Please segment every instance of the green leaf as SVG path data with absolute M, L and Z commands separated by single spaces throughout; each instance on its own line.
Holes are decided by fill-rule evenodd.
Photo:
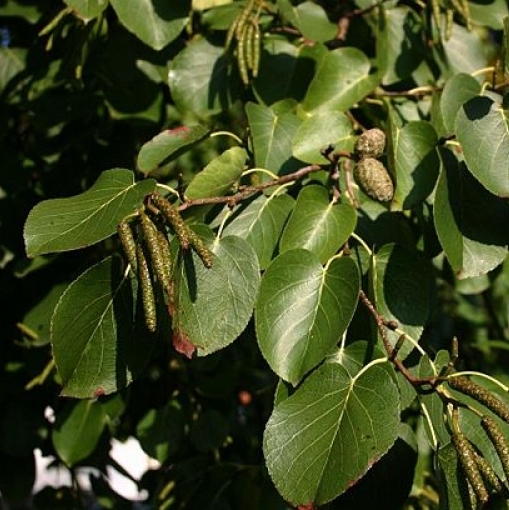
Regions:
M 124 273 L 121 260 L 117 257 L 108 257 L 86 271 L 71 284 L 62 295 L 55 309 L 51 323 L 51 340 L 55 362 L 63 385 L 62 395 L 78 398 L 87 398 L 115 392 L 129 384 L 138 372 L 143 368 L 152 348 L 155 339 L 134 329 L 133 295 L 130 279 Z
M 176 400 L 170 400 L 164 407 L 157 409 L 151 409 L 144 415 L 138 423 L 136 431 L 136 435 L 144 451 L 151 457 L 156 459 L 161 463 L 165 463 L 170 456 L 176 453 L 184 434 L 185 419 L 181 408 Z
M 413 121 L 406 124 L 401 128 L 395 126 L 395 122 L 390 123 L 391 128 L 389 136 L 388 153 L 391 168 L 396 178 L 396 186 L 391 208 L 394 210 L 409 209 L 425 200 L 429 194 L 433 191 L 439 171 L 440 161 L 435 149 L 438 139 L 436 132 L 429 122 L 421 121 Z
M 302 248 L 314 253 L 322 264 L 326 263 L 348 239 L 355 229 L 357 217 L 354 208 L 347 204 L 335 204 L 330 200 L 328 191 L 325 187 L 317 185 L 311 185 L 303 188 L 299 194 L 294 208 L 281 238 L 280 247 L 281 252 L 298 248 Z
M 62 283 L 55 285 L 45 297 L 39 300 L 39 302 L 23 317 L 23 325 L 27 327 L 35 333 L 37 337 L 37 340 L 31 342 L 30 345 L 44 345 L 50 342 L 50 320 L 54 309 L 57 303 L 64 291 L 67 285 Z
M 294 249 L 283 253 L 270 264 L 263 277 L 255 311 L 255 322 L 258 341 L 262 353 L 274 372 L 283 379 L 295 385 L 302 379 L 304 375 L 322 361 L 333 349 L 348 326 L 356 309 L 360 285 L 358 268 L 354 261 L 348 258 L 333 259 L 324 269 L 315 254 L 303 249 Z
M 342 150 L 349 151 L 353 150 L 354 140 L 352 125 L 350 118 L 345 114 L 329 111 L 323 111 L 303 121 L 295 135 L 293 141 L 293 156 L 298 159 L 307 163 L 326 164 L 331 162 L 321 155 L 321 150 L 330 145 L 334 145 L 336 150 Z
M 267 107 L 253 103 L 248 103 L 246 107 L 246 111 L 251 132 L 255 157 L 255 163 L 257 167 L 268 169 L 276 173 L 280 173 L 291 163 L 292 143 L 294 137 L 301 122 L 299 118 L 293 113 L 286 113 L 279 115 Z
M 107 8 L 109 1 L 107 0 L 65 0 L 65 3 L 78 13 L 80 17 L 87 21 L 91 20 L 97 17 Z
M 447 81 L 442 92 L 440 102 L 440 107 L 445 128 L 450 133 L 454 132 L 456 115 L 464 103 L 473 98 L 479 95 L 481 91 L 481 87 L 477 80 L 468 74 L 460 73 L 455 75 Z
M 398 436 L 399 414 L 399 400 L 397 387 L 388 368 L 378 365 L 370 366 L 352 379 L 344 368 L 336 364 L 325 364 L 309 377 L 293 394 L 276 406 L 267 424 L 264 436 L 264 453 L 269 473 L 278 490 L 285 499 L 296 505 L 323 504 L 343 493 L 360 479 L 390 448 Z
M 438 449 L 437 459 L 440 471 L 442 482 L 439 486 L 440 492 L 440 510 L 463 510 L 470 507 L 468 500 L 468 494 L 463 493 L 466 487 L 461 487 L 460 481 L 463 478 L 459 469 L 457 454 L 453 445 L 450 442 Z
M 305 38 L 311 41 L 324 42 L 332 39 L 336 36 L 338 29 L 336 25 L 330 22 L 324 9 L 320 6 L 309 1 L 304 2 L 294 6 L 287 0 L 278 0 L 278 4 L 281 14 L 297 28 Z
M 493 194 L 503 197 L 509 197 L 509 167 L 507 163 L 509 159 L 509 123 L 508 112 L 487 97 L 476 97 L 463 104 L 456 117 L 455 126 L 456 136 L 462 147 L 465 160 L 469 170 L 481 183 L 487 189 Z
M 221 196 L 228 192 L 238 180 L 242 174 L 247 157 L 247 152 L 242 147 L 232 147 L 213 159 L 202 171 L 197 174 L 189 184 L 185 192 L 186 196 L 190 199 L 204 198 L 217 196 Z
M 422 40 L 422 22 L 416 12 L 405 6 L 385 10 L 383 22 L 379 23 L 379 30 L 377 40 L 377 55 L 383 59 L 383 72 L 382 84 L 387 85 L 398 82 L 410 77 L 423 60 L 424 54 Z
M 183 126 L 173 129 L 163 131 L 142 146 L 137 159 L 139 169 L 146 174 L 155 169 L 160 165 L 168 162 L 189 150 L 196 144 L 202 140 L 209 134 L 210 130 L 206 127 L 202 125 L 196 125 L 192 126 Z
M 313 114 L 318 110 L 333 110 L 346 111 L 376 88 L 380 80 L 377 74 L 369 74 L 370 64 L 368 57 L 357 48 L 349 47 L 329 51 L 322 60 L 304 98 L 302 105 L 305 111 Z
M 432 448 L 436 448 L 436 444 L 441 445 L 447 444 L 450 440 L 450 430 L 444 419 L 444 402 L 437 392 L 431 392 L 429 393 L 423 393 L 418 395 L 420 405 L 425 412 L 429 419 L 423 422 L 427 432 L 429 442 Z M 437 354 L 433 362 L 428 355 L 422 356 L 419 361 L 417 374 L 418 378 L 435 377 L 443 369 L 447 366 L 450 361 L 450 354 L 446 351 L 441 349 Z
M 256 252 L 261 269 L 265 269 L 271 261 L 285 223 L 294 205 L 294 200 L 288 195 L 284 194 L 280 195 L 273 194 L 268 197 L 264 195 L 260 196 L 243 208 L 227 226 L 224 230 L 224 236 L 232 235 L 240 237 L 246 240 L 253 248 Z
M 122 24 L 139 39 L 155 50 L 160 50 L 177 38 L 187 24 L 191 8 L 191 4 L 190 0 L 181 0 L 175 3 L 169 3 L 165 0 L 141 0 L 134 2 L 126 2 L 123 0 L 109 0 L 112 6 Z
M 474 0 L 469 2 L 469 8 L 472 19 L 475 24 L 486 25 L 496 30 L 501 30 L 503 27 L 503 21 L 506 16 L 509 16 L 509 9 L 506 0 L 490 0 L 488 9 L 485 0 Z
M 258 77 L 254 81 L 254 92 L 260 104 L 271 105 L 279 101 L 298 101 L 302 100 L 313 77 L 315 65 L 328 50 L 322 44 L 316 44 L 312 46 L 304 45 L 297 47 L 287 40 L 265 34 Z
M 0 92 L 2 92 L 13 77 L 15 76 L 25 68 L 25 62 L 26 50 L 17 48 L 8 48 L 0 47 Z
M 232 236 L 213 241 L 210 247 L 214 254 L 212 268 L 206 268 L 195 253 L 185 253 L 183 262 L 179 267 L 176 277 L 175 313 L 173 320 L 174 327 L 180 335 L 196 346 L 199 356 L 204 356 L 221 349 L 233 342 L 243 331 L 251 317 L 258 289 L 260 277 L 257 257 L 252 247 L 245 240 Z
M 419 339 L 429 316 L 432 275 L 431 269 L 425 260 L 416 252 L 395 244 L 389 244 L 382 247 L 373 258 L 373 285 L 376 310 L 387 320 L 395 320 L 404 331 L 416 340 Z M 412 349 L 412 345 L 407 341 L 400 350 L 400 357 L 404 358 Z M 389 332 L 389 340 L 394 345 L 398 337 L 395 333 Z
M 112 169 L 102 173 L 92 187 L 83 193 L 74 197 L 53 199 L 41 202 L 32 209 L 25 223 L 24 234 L 27 256 L 32 257 L 52 252 L 59 252 L 78 249 L 94 244 L 114 234 L 118 223 L 126 216 L 133 213 L 142 205 L 144 198 L 155 190 L 156 181 L 148 179 L 135 184 L 133 172 L 123 169 Z
M 470 31 L 460 25 L 453 23 L 453 28 L 450 38 L 442 41 L 443 50 L 445 59 L 443 64 L 446 77 L 459 73 L 473 74 L 472 73 L 487 66 L 487 60 L 484 43 L 478 32 L 474 30 Z
M 434 208 L 434 221 L 437 234 L 449 262 L 459 278 L 468 278 L 485 274 L 501 263 L 506 257 L 508 252 L 509 236 L 506 229 L 499 229 L 500 225 L 509 225 L 509 208 L 507 202 L 489 193 L 467 170 L 464 164 L 459 164 L 451 152 L 442 149 L 441 154 L 443 164 L 435 193 Z
M 70 402 L 57 417 L 52 434 L 53 445 L 60 458 L 65 462 L 67 466 L 71 467 L 92 453 L 96 447 L 106 424 L 107 416 L 101 403 L 96 400 L 83 400 L 76 402 Z
M 168 74 L 168 82 L 171 92 L 172 98 L 181 112 L 190 111 L 200 116 L 208 116 L 225 110 L 230 106 L 237 96 L 239 88 L 239 78 L 231 75 L 223 47 L 213 45 L 205 39 L 195 38 L 170 63 Z

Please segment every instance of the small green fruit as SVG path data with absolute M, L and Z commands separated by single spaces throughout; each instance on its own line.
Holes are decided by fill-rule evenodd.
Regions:
M 386 137 L 384 132 L 376 127 L 365 131 L 358 138 L 355 146 L 355 150 L 360 159 L 365 158 L 378 158 L 383 154 L 386 143 Z
M 393 199 L 394 191 L 394 186 L 391 178 L 386 168 L 383 163 L 373 158 L 368 157 L 362 159 L 355 165 L 353 174 L 356 181 L 364 192 L 371 197 L 381 202 L 387 202 Z

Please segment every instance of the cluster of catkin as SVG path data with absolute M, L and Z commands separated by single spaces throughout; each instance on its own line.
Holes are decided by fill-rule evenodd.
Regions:
M 239 71 L 243 83 L 247 86 L 250 80 L 250 74 L 253 78 L 257 77 L 260 63 L 261 41 L 261 34 L 258 21 L 261 4 L 259 0 L 249 0 L 246 6 L 235 19 L 228 31 L 225 44 L 225 48 L 227 51 L 234 38 L 237 43 L 236 54 Z
M 364 131 L 356 141 L 355 150 L 357 162 L 354 168 L 353 174 L 356 181 L 362 190 L 368 195 L 378 201 L 385 202 L 392 200 L 394 193 L 394 186 L 392 180 L 386 167 L 379 159 L 385 150 L 386 140 L 385 133 L 380 129 L 375 128 Z
M 473 508 L 482 507 L 488 502 L 491 494 L 495 493 L 507 495 L 507 488 L 503 484 L 488 461 L 480 455 L 464 433 L 460 431 L 454 431 L 451 437 L 453 445 L 457 453 L 460 465 L 466 477 L 473 501 L 472 502 Z M 483 387 L 463 376 L 449 377 L 447 381 L 450 387 L 476 400 L 509 425 L 509 408 L 505 403 Z M 493 445 L 502 465 L 506 479 L 509 481 L 509 445 L 497 421 L 490 416 L 484 414 L 481 419 L 481 424 L 489 439 Z
M 182 249 L 193 248 L 207 268 L 211 268 L 213 261 L 212 254 L 200 238 L 184 221 L 177 208 L 173 205 L 163 196 L 154 192 L 149 198 L 148 206 L 139 211 L 137 215 L 131 219 L 122 221 L 118 224 L 117 230 L 126 258 L 137 277 L 141 291 L 146 328 L 151 332 L 155 332 L 157 328 L 156 294 L 154 290 L 155 285 L 159 285 L 169 302 L 171 301 L 172 275 L 172 266 L 171 253 L 167 231 L 168 227 L 173 231 Z
M 445 31 L 444 35 L 446 40 L 449 40 L 452 34 L 454 19 L 454 15 L 457 14 L 462 17 L 468 30 L 472 30 L 472 19 L 468 0 L 431 0 L 432 12 L 433 18 L 436 26 L 441 33 L 442 29 L 442 26 L 445 25 L 444 29 Z M 442 11 L 445 11 L 445 24 L 442 23 Z

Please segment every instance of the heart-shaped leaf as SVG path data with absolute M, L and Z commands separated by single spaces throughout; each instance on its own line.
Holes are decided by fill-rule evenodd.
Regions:
M 347 258 L 332 259 L 324 269 L 316 255 L 305 249 L 293 249 L 285 252 L 276 258 L 268 267 L 263 277 L 255 311 L 255 319 L 258 342 L 262 353 L 274 372 L 283 379 L 295 385 L 333 349 L 348 326 L 356 308 L 360 286 L 359 272 L 354 260 Z
M 327 262 L 347 240 L 355 229 L 357 216 L 354 209 L 349 204 L 335 204 L 329 200 L 328 191 L 324 186 L 312 185 L 304 188 L 299 194 L 295 206 L 281 238 L 280 247 L 281 252 L 297 248 L 304 248 L 314 253 L 319 259 L 322 264 Z
M 391 121 L 390 126 L 388 153 L 391 168 L 396 177 L 396 186 L 391 208 L 395 210 L 408 209 L 424 201 L 433 190 L 438 176 L 440 161 L 435 149 L 438 138 L 433 126 L 429 122 L 421 121 L 413 121 L 406 124 L 402 127 L 397 127 L 395 122 Z M 391 120 L 395 113 L 391 111 Z
M 257 167 L 268 169 L 276 173 L 280 172 L 282 168 L 291 163 L 292 141 L 301 121 L 296 115 L 290 112 L 282 114 L 278 114 L 267 107 L 253 103 L 248 103 L 246 109 L 253 142 L 253 148 L 255 156 L 255 163 Z
M 455 127 L 456 136 L 462 147 L 464 156 L 467 166 L 470 171 L 482 185 L 492 193 L 501 197 L 509 197 L 509 113 L 488 97 L 475 97 L 464 104 L 456 116 Z
M 279 240 L 280 234 L 294 204 L 294 200 L 290 196 L 285 194 L 279 195 L 274 194 L 270 196 L 262 195 L 257 198 L 240 211 L 224 230 L 224 235 L 234 235 L 245 239 L 253 248 L 257 255 L 261 269 L 265 269 L 272 259 L 273 254 Z
M 114 234 L 120 221 L 126 216 L 134 212 L 142 205 L 144 198 L 155 190 L 156 181 L 148 179 L 135 184 L 133 172 L 123 169 L 112 169 L 102 173 L 90 189 L 79 195 L 72 197 L 46 200 L 35 206 L 30 213 L 25 224 L 24 233 L 27 255 L 31 257 L 52 252 L 59 252 L 77 249 L 94 244 Z
M 278 490 L 285 499 L 296 505 L 314 504 L 321 505 L 343 493 L 363 476 L 369 468 L 385 454 L 396 440 L 398 433 L 400 404 L 397 387 L 389 367 L 374 365 L 360 371 L 353 379 L 342 366 L 328 362 L 318 369 L 291 395 L 276 406 L 267 424 L 264 436 L 264 452 L 268 471 Z
M 376 74 L 370 74 L 370 62 L 367 56 L 357 48 L 347 47 L 330 51 L 324 56 L 310 85 L 302 104 L 305 111 L 313 113 L 318 110 L 331 110 L 346 111 L 376 88 L 380 81 L 380 77 Z
M 226 110 L 236 98 L 240 89 L 238 76 L 232 76 L 223 47 L 213 45 L 205 38 L 195 38 L 171 61 L 168 73 L 168 82 L 174 102 L 181 112 L 190 111 L 200 116 L 206 116 Z
M 445 85 L 440 100 L 440 106 L 443 122 L 446 130 L 450 133 L 454 132 L 455 124 L 455 119 L 458 112 L 464 103 L 473 98 L 479 95 L 481 91 L 481 87 L 479 83 L 475 78 L 468 74 L 462 73 L 458 73 L 449 79 Z
M 221 154 L 211 161 L 202 171 L 197 174 L 189 184 L 186 190 L 186 196 L 191 199 L 204 198 L 224 195 L 238 180 L 242 174 L 247 157 L 247 152 L 242 147 L 232 147 Z
M 184 253 L 183 262 L 179 265 L 175 277 L 173 328 L 178 337 L 184 338 L 196 347 L 199 356 L 204 356 L 225 347 L 234 341 L 243 331 L 252 315 L 260 278 L 258 260 L 253 248 L 241 238 L 229 236 L 213 242 L 209 247 L 213 252 L 213 266 L 207 269 L 195 253 Z
M 197 143 L 204 139 L 208 135 L 209 130 L 206 126 L 200 125 L 183 126 L 173 129 L 164 131 L 155 136 L 153 139 L 143 145 L 138 155 L 138 166 L 140 170 L 146 174 L 155 169 L 160 165 L 169 161 L 177 157 Z
M 155 338 L 134 329 L 133 292 L 130 279 L 124 274 L 122 261 L 117 257 L 108 257 L 86 271 L 66 288 L 55 309 L 51 323 L 51 340 L 55 362 L 63 385 L 62 395 L 78 398 L 87 398 L 112 393 L 128 385 L 144 366 L 149 355 Z
M 191 8 L 191 4 L 190 0 L 181 0 L 177 2 L 168 2 L 165 0 L 138 0 L 135 2 L 127 2 L 123 0 L 109 0 L 120 21 L 126 28 L 142 41 L 155 50 L 161 50 L 168 44 L 178 37 L 188 21 Z
M 298 159 L 307 163 L 326 164 L 331 162 L 321 154 L 321 150 L 330 145 L 334 145 L 335 150 L 353 150 L 354 138 L 351 120 L 344 114 L 331 111 L 324 111 L 310 117 L 302 123 L 297 131 L 293 140 L 293 156 Z

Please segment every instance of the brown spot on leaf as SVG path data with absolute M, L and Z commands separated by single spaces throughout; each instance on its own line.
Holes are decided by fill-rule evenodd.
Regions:
M 173 336 L 173 345 L 176 351 L 190 359 L 191 359 L 197 347 L 191 342 L 186 334 L 180 331 L 174 331 Z

